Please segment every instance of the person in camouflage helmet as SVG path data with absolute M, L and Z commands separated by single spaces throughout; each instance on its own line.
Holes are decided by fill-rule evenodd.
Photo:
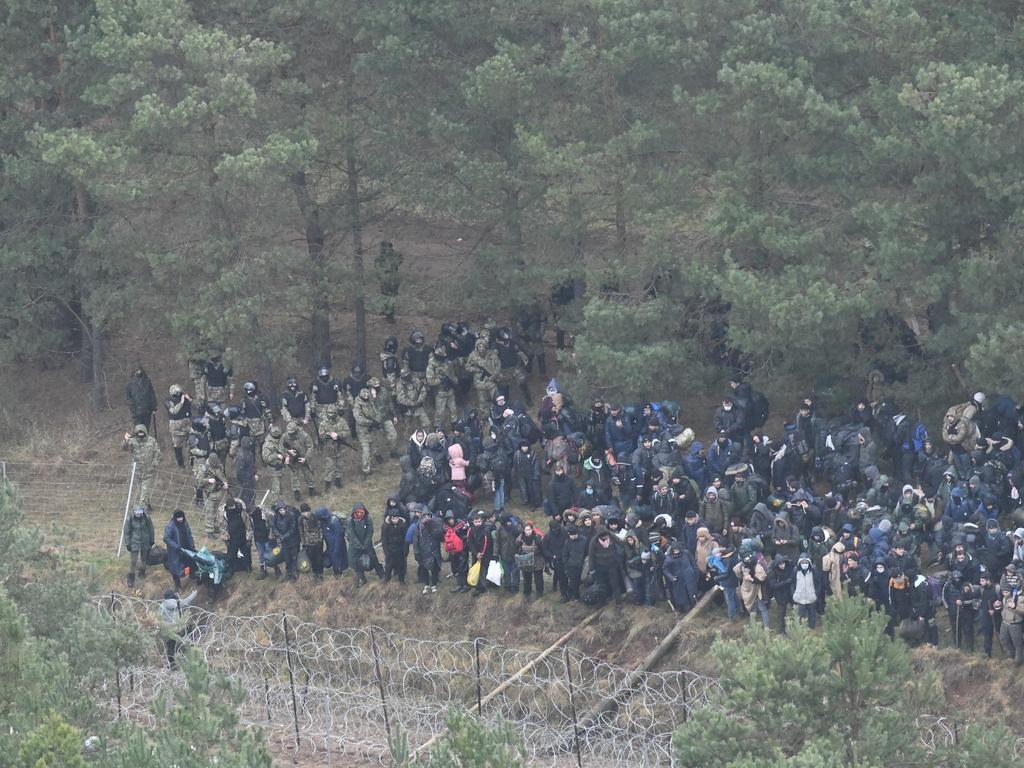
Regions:
M 205 496 L 203 511 L 205 532 L 209 539 L 216 539 L 223 533 L 221 509 L 226 497 L 226 493 L 229 486 L 223 464 L 219 456 L 215 453 L 211 453 L 205 464 L 202 480 Z
M 259 390 L 258 384 L 253 381 L 246 381 L 243 385 L 243 395 L 240 405 L 242 412 L 242 416 L 245 420 L 249 429 L 249 434 L 258 445 L 262 443 L 265 438 L 267 430 L 274 417 L 272 408 L 268 400 Z
M 529 360 L 525 353 L 521 350 L 508 329 L 502 328 L 497 333 L 494 346 L 500 362 L 499 385 L 511 398 L 514 387 L 519 389 L 523 398 L 528 405 L 533 403 L 528 388 L 526 378 L 526 367 Z
M 398 436 L 396 426 L 398 420 L 397 405 L 389 390 L 383 386 L 378 378 L 373 377 L 366 383 L 371 391 L 372 397 L 381 427 L 389 443 L 391 458 L 398 458 L 397 446 L 398 442 Z
M 329 492 L 332 484 L 337 488 L 341 488 L 343 484 L 343 452 L 349 445 L 344 438 L 343 433 L 347 431 L 348 426 L 340 406 L 335 404 L 326 407 L 321 418 L 318 423 L 321 449 L 324 458 L 323 479 L 325 493 Z
M 317 493 L 314 473 L 310 461 L 314 444 L 309 434 L 294 420 L 288 423 L 282 439 L 282 446 L 284 450 L 284 463 L 289 469 L 293 494 L 296 501 L 301 501 L 301 488 L 304 483 L 310 497 L 315 497 Z M 321 413 L 326 417 L 326 407 Z
M 160 448 L 155 438 L 149 435 L 147 427 L 142 424 L 136 424 L 132 432 L 125 432 L 122 449 L 129 452 L 132 459 L 135 463 L 139 489 L 138 496 L 138 504 L 151 510 L 150 499 L 151 489 L 161 457 Z
M 457 412 L 455 396 L 455 391 L 458 384 L 458 375 L 455 366 L 448 353 L 448 349 L 444 344 L 438 343 L 432 352 L 427 366 L 426 375 L 427 384 L 435 389 L 435 420 L 436 424 L 451 423 L 457 419 Z
M 234 381 L 232 368 L 223 361 L 223 348 L 215 346 L 210 349 L 209 359 L 205 363 L 203 370 L 206 393 L 206 402 L 226 403 L 234 399 Z
M 205 464 L 212 451 L 212 447 L 205 419 L 197 416 L 191 420 L 191 428 L 188 438 L 188 443 L 190 462 L 195 484 L 195 506 L 203 506 L 204 490 L 202 482 L 205 470 Z
M 406 418 L 410 421 L 425 429 L 430 429 L 432 425 L 426 410 L 425 405 L 427 394 L 427 387 L 423 380 L 413 376 L 411 372 L 407 371 L 402 373 L 397 385 L 396 400 Z
M 261 449 L 261 458 L 267 470 L 267 475 L 270 479 L 271 486 L 270 491 L 271 498 L 276 500 L 281 498 L 281 480 L 285 467 L 285 450 L 283 446 L 283 431 L 280 426 L 272 425 Z
M 496 351 L 490 347 L 486 338 L 482 336 L 476 342 L 473 351 L 466 360 L 467 371 L 472 375 L 473 387 L 477 394 L 480 412 L 484 413 L 488 412 L 497 390 L 497 377 L 501 369 L 501 364 Z
M 362 471 L 365 476 L 371 473 L 371 460 L 374 455 L 374 448 L 373 435 L 381 430 L 381 419 L 374 402 L 372 390 L 364 387 L 358 394 L 353 407 L 353 415 L 357 430 L 357 435 L 361 449 Z
M 175 454 L 176 461 L 179 467 L 184 467 L 184 449 L 187 445 L 191 423 L 191 399 L 178 384 L 172 384 L 169 389 L 169 397 L 165 402 L 165 408 L 167 412 L 171 444 Z
M 393 323 L 395 319 L 396 298 L 399 294 L 400 284 L 400 268 L 404 258 L 402 254 L 394 250 L 393 244 L 389 241 L 382 241 L 374 263 L 376 275 L 379 282 L 382 299 L 382 314 L 389 323 Z

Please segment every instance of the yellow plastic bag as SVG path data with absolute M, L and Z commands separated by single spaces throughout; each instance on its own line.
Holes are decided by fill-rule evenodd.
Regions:
M 473 587 L 477 586 L 480 577 L 481 565 L 481 561 L 478 561 L 471 566 L 467 575 L 467 582 L 468 586 Z

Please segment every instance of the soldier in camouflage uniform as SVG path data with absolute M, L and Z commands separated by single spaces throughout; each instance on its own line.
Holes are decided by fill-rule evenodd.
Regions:
M 203 506 L 204 490 L 202 483 L 206 463 L 212 451 L 212 447 L 209 436 L 205 419 L 200 417 L 194 417 L 191 422 L 191 429 L 188 439 L 190 462 L 195 484 L 195 506 Z
M 382 351 L 379 356 L 381 364 L 381 373 L 385 380 L 392 376 L 397 379 L 401 370 L 401 364 L 398 358 L 398 342 L 396 336 L 390 336 L 385 341 L 383 345 Z
M 480 413 L 488 413 L 497 389 L 497 377 L 500 371 L 501 367 L 497 352 L 489 347 L 487 339 L 482 336 L 477 339 L 473 352 L 466 359 L 466 368 L 473 378 L 473 388 L 477 393 Z
M 184 449 L 187 445 L 191 423 L 191 399 L 178 384 L 172 384 L 169 389 L 169 398 L 164 402 L 168 417 L 170 438 L 178 466 L 184 468 Z
M 404 416 L 411 422 L 425 429 L 430 429 L 432 425 L 425 407 L 427 388 L 423 380 L 413 376 L 411 372 L 404 372 L 397 383 L 396 402 L 404 412 Z
M 149 435 L 147 427 L 141 424 L 136 424 L 132 433 L 125 432 L 122 449 L 129 452 L 136 465 L 136 470 L 139 480 L 139 487 L 138 504 L 151 510 L 150 499 L 151 487 L 160 458 L 160 449 L 156 439 Z
M 448 347 L 442 344 L 437 344 L 431 354 L 426 371 L 426 380 L 428 385 L 435 388 L 435 424 L 442 425 L 446 419 L 449 424 L 458 418 L 455 397 L 455 391 L 458 381 L 458 376 L 456 368 L 448 353 Z
M 226 461 L 231 445 L 231 441 L 228 432 L 228 425 L 225 413 L 220 404 L 213 399 L 207 403 L 205 420 L 212 451 L 220 457 L 222 463 Z
M 245 437 L 252 437 L 249 425 L 249 421 L 244 417 L 242 407 L 237 405 L 228 407 L 224 412 L 229 444 L 228 456 L 236 457 L 240 445 L 241 439 Z
M 535 361 L 539 375 L 547 377 L 546 355 L 543 341 L 547 322 L 544 311 L 539 303 L 534 303 L 523 309 L 519 314 L 517 321 L 519 332 L 520 346 L 528 361 L 526 367 L 527 373 L 532 373 Z
M 194 389 L 194 399 L 197 410 L 201 411 L 205 406 L 207 398 L 205 375 L 206 360 L 203 351 L 198 348 L 194 348 L 190 353 L 187 361 L 190 377 L 193 383 Z
M 399 293 L 400 283 L 400 268 L 404 258 L 402 254 L 394 250 L 393 245 L 390 241 L 381 241 L 378 254 L 375 258 L 375 269 L 382 297 L 382 313 L 389 323 L 394 323 L 395 305 L 395 300 Z
M 222 509 L 229 484 L 220 458 L 216 453 L 212 453 L 205 463 L 202 479 L 202 484 L 205 494 L 205 500 L 203 510 L 205 531 L 208 538 L 215 539 L 219 537 L 223 531 L 221 526 L 222 518 Z
M 527 404 L 532 404 L 532 399 L 529 392 L 526 380 L 526 366 L 529 360 L 513 339 L 509 330 L 503 328 L 498 331 L 495 341 L 495 347 L 500 363 L 500 372 L 498 378 L 499 388 L 504 390 L 508 396 L 512 397 L 512 388 L 518 388 Z
M 285 467 L 285 450 L 283 446 L 283 430 L 275 424 L 270 429 L 261 449 L 261 458 L 267 469 L 267 474 L 271 479 L 270 497 L 275 501 L 281 499 L 281 480 Z
M 317 376 L 310 386 L 310 395 L 313 419 L 316 424 L 328 405 L 337 404 L 345 411 L 345 400 L 344 389 L 341 381 L 331 375 L 330 370 L 327 366 L 321 366 L 318 370 Z
M 245 420 L 249 429 L 249 433 L 257 445 L 261 445 L 265 438 L 268 427 L 273 420 L 273 413 L 269 402 L 263 394 L 259 392 L 257 383 L 252 381 L 246 381 L 243 386 L 244 395 L 241 402 L 242 416 Z
M 353 415 L 357 430 L 357 436 L 361 447 L 362 471 L 365 476 L 371 473 L 371 460 L 374 455 L 373 435 L 381 429 L 381 420 L 373 400 L 373 395 L 370 389 L 364 388 L 359 393 L 353 407 Z
M 314 474 L 310 461 L 314 444 L 309 434 L 295 421 L 290 421 L 287 426 L 282 441 L 285 457 L 284 462 L 289 470 L 293 494 L 296 501 L 301 501 L 301 488 L 304 483 L 310 497 L 315 497 L 317 493 Z M 326 409 L 321 412 L 327 419 Z
M 380 425 L 389 443 L 391 458 L 398 458 L 397 444 L 398 440 L 396 425 L 398 420 L 397 405 L 395 400 L 390 391 L 382 385 L 379 379 L 373 377 L 367 382 L 380 421 Z
M 343 433 L 348 431 L 348 426 L 341 408 L 337 405 L 331 405 L 326 408 L 318 424 L 321 448 L 324 461 L 323 477 L 325 493 L 329 492 L 332 482 L 336 488 L 341 488 L 343 484 L 343 451 L 350 446 L 346 441 Z
M 223 351 L 220 347 L 211 349 L 210 359 L 206 361 L 203 369 L 206 392 L 206 402 L 226 403 L 234 399 L 233 369 L 222 360 Z

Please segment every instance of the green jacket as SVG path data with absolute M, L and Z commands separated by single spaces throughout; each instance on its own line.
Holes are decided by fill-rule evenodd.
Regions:
M 148 514 L 138 518 L 131 513 L 124 523 L 123 536 L 126 548 L 128 552 L 143 551 L 152 547 L 155 540 L 153 524 Z

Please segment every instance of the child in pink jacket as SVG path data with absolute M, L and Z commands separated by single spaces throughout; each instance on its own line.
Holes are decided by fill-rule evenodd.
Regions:
M 462 446 L 457 443 L 448 447 L 449 459 L 449 465 L 451 472 L 452 484 L 461 489 L 464 489 L 466 485 L 466 469 L 469 465 L 469 462 L 463 458 L 463 453 Z

